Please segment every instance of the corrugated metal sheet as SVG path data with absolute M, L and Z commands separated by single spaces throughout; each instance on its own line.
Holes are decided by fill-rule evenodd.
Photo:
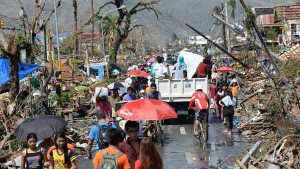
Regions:
M 285 19 L 300 18 L 300 5 L 294 5 L 290 6 L 280 6 L 274 7 L 276 15 L 278 18 Z
M 275 16 L 274 14 L 271 14 L 267 15 L 261 15 L 256 18 L 257 19 L 257 23 L 261 25 L 274 25 L 275 23 Z

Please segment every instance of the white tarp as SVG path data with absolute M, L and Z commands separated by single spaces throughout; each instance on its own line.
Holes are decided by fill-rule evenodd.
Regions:
M 199 66 L 199 63 L 203 61 L 204 57 L 200 55 L 194 53 L 188 52 L 182 52 L 178 55 L 184 57 L 184 61 L 187 65 L 187 77 L 189 78 L 193 78 L 191 77 L 195 74 L 198 64 Z

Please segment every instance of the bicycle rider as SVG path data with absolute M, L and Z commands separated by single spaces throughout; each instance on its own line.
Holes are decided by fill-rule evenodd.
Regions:
M 195 120 L 194 125 L 196 128 L 199 124 L 199 120 L 198 122 L 199 117 L 204 117 L 207 119 L 202 119 L 208 121 L 208 104 L 208 97 L 206 93 L 202 91 L 204 90 L 201 88 L 203 87 L 199 86 L 195 93 L 193 93 L 192 97 L 189 103 L 189 109 L 194 109 L 195 111 Z M 199 135 L 197 134 L 199 133 L 194 133 L 195 136 Z M 196 106 L 193 108 L 194 104 Z

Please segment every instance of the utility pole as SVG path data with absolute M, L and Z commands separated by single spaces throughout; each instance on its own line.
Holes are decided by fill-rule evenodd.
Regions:
M 231 52 L 231 47 L 230 42 L 231 44 L 230 39 L 230 32 L 228 28 L 226 27 L 225 26 L 226 33 L 227 47 L 228 52 Z M 224 8 L 225 6 L 224 10 L 225 16 L 225 20 L 228 24 L 229 21 L 228 14 L 228 4 L 227 3 L 223 4 L 225 5 Z
M 222 27 L 223 38 L 224 46 L 222 47 L 227 48 L 227 41 L 226 30 L 226 26 L 224 23 Z M 225 18 L 224 14 L 223 14 L 225 10 L 224 4 L 223 2 L 221 6 L 222 8 L 222 14 L 221 15 L 224 20 L 225 20 Z
M 213 14 L 213 17 L 220 21 L 221 22 L 229 28 L 235 32 L 243 37 L 244 37 L 249 41 L 253 43 L 254 43 L 254 45 L 263 50 L 264 49 L 263 45 L 255 40 L 252 39 L 248 37 L 246 37 L 246 33 L 241 29 L 236 26 L 231 24 L 227 22 L 219 16 L 215 14 Z M 285 61 L 282 59 L 284 58 L 282 58 L 278 56 L 274 53 L 270 51 L 269 50 L 270 55 L 277 60 L 281 62 Z
M 207 37 L 202 33 L 195 29 L 195 28 L 188 24 L 185 25 L 187 26 L 197 33 L 198 34 L 204 38 L 209 42 L 211 43 L 218 48 L 223 52 L 225 53 L 234 60 L 241 64 L 243 67 L 248 68 L 250 67 L 241 61 L 236 57 L 229 52 L 225 49 L 216 43 L 212 40 Z

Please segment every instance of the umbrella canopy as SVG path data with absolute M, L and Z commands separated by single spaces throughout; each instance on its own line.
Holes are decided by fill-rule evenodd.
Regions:
M 116 83 L 112 83 L 107 86 L 109 89 L 119 89 L 125 87 L 129 87 L 126 83 L 122 82 L 114 82 Z
M 128 120 L 136 121 L 139 120 L 161 120 L 166 119 L 177 118 L 177 114 L 173 108 L 163 101 L 151 99 L 142 99 L 138 100 L 135 100 L 127 103 L 120 108 L 115 114 Z
M 28 133 L 35 133 L 37 136 L 39 141 L 50 137 L 56 132 L 60 130 L 67 125 L 67 123 L 63 118 L 53 115 L 39 115 L 31 118 L 28 118 L 18 126 L 15 132 L 16 136 L 17 139 L 21 141 L 26 141 Z
M 224 66 L 217 68 L 217 71 L 228 72 L 233 71 L 232 67 Z
M 131 70 L 133 71 L 129 71 L 127 74 L 127 75 L 135 77 L 141 76 L 142 77 L 147 77 L 150 75 L 146 72 L 141 70 Z

